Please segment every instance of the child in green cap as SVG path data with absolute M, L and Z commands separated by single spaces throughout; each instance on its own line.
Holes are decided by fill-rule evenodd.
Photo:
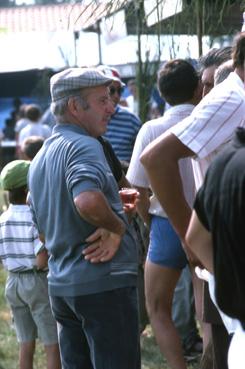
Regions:
M 7 210 L 0 215 L 0 255 L 4 268 L 8 271 L 8 275 L 5 288 L 5 295 L 7 300 L 10 305 L 13 316 L 17 339 L 20 345 L 19 354 L 19 369 L 32 369 L 36 338 L 39 337 L 43 341 L 47 359 L 47 369 L 61 369 L 57 333 L 57 326 L 52 314 L 48 295 L 47 278 L 47 253 L 45 248 L 38 236 L 38 232 L 32 220 L 32 216 L 29 207 L 26 203 L 27 189 L 27 176 L 30 162 L 23 160 L 16 160 L 7 164 L 2 170 L 0 175 L 1 185 L 4 191 L 8 191 L 9 202 L 9 206 Z

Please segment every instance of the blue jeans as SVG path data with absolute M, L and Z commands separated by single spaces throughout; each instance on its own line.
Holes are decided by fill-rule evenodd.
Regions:
M 57 297 L 51 296 L 51 303 L 53 312 L 58 324 L 60 350 L 63 369 L 140 369 L 140 351 L 138 309 L 137 292 L 135 287 L 126 287 L 122 288 L 95 294 L 72 297 Z

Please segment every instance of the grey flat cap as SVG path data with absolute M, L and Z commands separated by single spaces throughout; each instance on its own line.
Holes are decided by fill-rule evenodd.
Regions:
M 62 98 L 70 96 L 72 91 L 80 90 L 80 89 L 105 85 L 109 85 L 113 79 L 106 76 L 96 68 L 69 68 L 52 76 L 50 80 L 50 90 L 51 94 L 52 102 L 56 101 Z

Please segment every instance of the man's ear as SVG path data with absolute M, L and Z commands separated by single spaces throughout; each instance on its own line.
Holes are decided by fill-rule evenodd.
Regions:
M 74 97 L 70 97 L 68 101 L 68 108 L 71 114 L 76 116 L 77 115 L 78 107 L 78 103 L 76 98 Z
M 195 104 L 197 104 L 201 101 L 202 97 L 203 85 L 201 81 L 201 79 L 198 83 L 198 85 L 194 93 L 194 97 L 193 95 L 195 102 Z

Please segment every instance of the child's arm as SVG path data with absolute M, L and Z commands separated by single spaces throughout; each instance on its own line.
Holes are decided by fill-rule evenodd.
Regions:
M 36 260 L 37 268 L 39 269 L 43 269 L 47 267 L 48 263 L 48 253 L 46 249 L 44 247 L 36 256 Z

